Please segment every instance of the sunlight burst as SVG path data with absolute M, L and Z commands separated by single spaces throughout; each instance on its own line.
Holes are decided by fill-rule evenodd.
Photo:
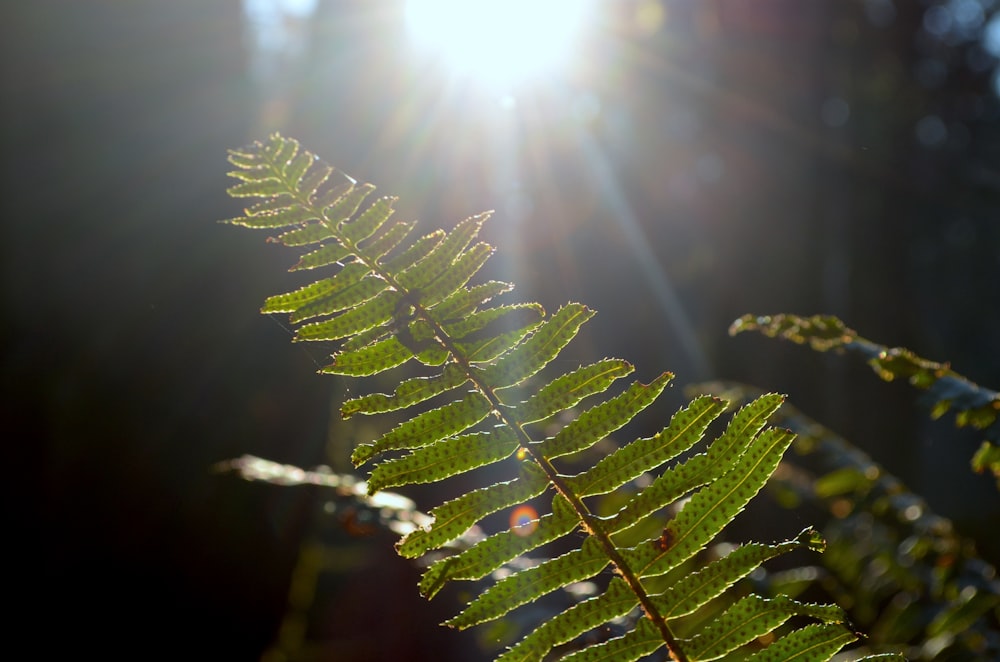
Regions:
M 487 84 L 510 85 L 565 69 L 570 62 L 593 4 L 591 0 L 548 0 L 541 2 L 526 0 L 409 0 L 406 7 L 407 22 L 414 40 L 421 46 L 435 53 L 449 69 Z

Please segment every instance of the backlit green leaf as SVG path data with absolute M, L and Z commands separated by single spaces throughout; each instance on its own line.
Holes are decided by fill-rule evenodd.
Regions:
M 296 323 L 316 317 L 340 312 L 354 307 L 371 299 L 388 287 L 387 283 L 379 277 L 367 274 L 363 279 L 356 283 L 347 286 L 299 308 L 291 316 L 291 322 Z
M 584 496 L 607 493 L 684 452 L 700 440 L 707 426 L 725 410 L 726 402 L 706 396 L 694 401 L 686 408 L 675 414 L 668 427 L 653 437 L 640 439 L 618 449 L 598 462 L 595 466 L 580 474 L 566 479 L 566 483 L 577 495 Z
M 304 246 L 332 239 L 336 236 L 336 232 L 325 222 L 315 222 L 299 226 L 293 230 L 287 231 L 272 240 L 289 247 L 293 247 Z
M 633 662 L 656 651 L 664 645 L 663 639 L 653 622 L 642 617 L 637 622 L 634 629 L 620 637 L 613 638 L 599 644 L 593 645 L 562 658 L 563 662 Z
M 329 222 L 331 226 L 336 227 L 354 215 L 364 201 L 375 189 L 373 185 L 365 183 L 353 187 L 340 195 L 334 203 L 326 207 L 323 211 L 325 217 Z
M 479 579 L 517 557 L 573 531 L 579 526 L 579 520 L 574 510 L 560 494 L 553 498 L 553 511 L 535 520 L 533 531 L 513 528 L 491 535 L 463 552 L 436 563 L 429 567 L 420 581 L 421 592 L 428 596 L 430 587 L 442 585 L 445 581 Z
M 804 615 L 830 622 L 843 622 L 845 618 L 843 611 L 837 606 L 803 604 L 782 595 L 769 600 L 752 594 L 742 598 L 716 617 L 696 636 L 684 643 L 685 652 L 694 659 L 711 660 L 716 659 L 772 631 L 793 616 Z
M 782 396 L 770 394 L 761 397 L 743 407 L 731 420 L 724 433 L 712 443 L 707 454 L 695 455 L 683 463 L 672 467 L 654 480 L 646 489 L 635 495 L 616 516 L 613 530 L 621 530 L 633 525 L 649 514 L 669 504 L 690 491 L 715 479 L 733 466 L 746 448 L 747 440 L 762 429 L 766 421 L 782 402 Z
M 830 623 L 808 625 L 800 629 L 793 631 L 747 659 L 753 662 L 827 662 L 846 645 L 856 640 L 857 636 L 842 625 Z
M 595 538 L 587 537 L 581 548 L 529 568 L 523 569 L 506 577 L 484 591 L 458 615 L 446 622 L 452 627 L 463 628 L 497 618 L 517 607 L 537 599 L 562 586 L 592 577 L 608 565 L 609 561 Z
M 625 582 L 619 577 L 614 577 L 604 593 L 575 605 L 546 621 L 523 639 L 510 650 L 498 658 L 498 662 L 524 662 L 541 659 L 553 647 L 566 642 L 617 617 L 624 616 L 638 604 L 638 599 Z
M 370 237 L 377 232 L 393 213 L 393 205 L 397 198 L 387 196 L 378 199 L 373 203 L 361 214 L 355 219 L 342 225 L 339 229 L 338 237 L 346 243 L 355 244 Z
M 329 320 L 307 324 L 299 328 L 294 340 L 299 341 L 316 341 L 337 340 L 360 332 L 376 326 L 390 319 L 400 299 L 398 292 L 385 290 L 374 298 Z
M 472 287 L 462 287 L 439 304 L 433 307 L 433 314 L 435 319 L 442 323 L 450 323 L 455 322 L 474 312 L 479 306 L 510 290 L 514 287 L 509 283 L 498 281 L 489 281 Z
M 387 230 L 381 234 L 368 240 L 362 248 L 365 255 L 372 260 L 378 261 L 395 248 L 403 241 L 416 225 L 416 222 L 396 222 Z
M 402 271 L 398 277 L 399 283 L 408 290 L 420 292 L 445 272 L 477 235 L 489 214 L 483 214 L 471 217 L 460 223 L 450 232 L 429 252 L 412 266 Z M 487 252 L 493 250 L 487 246 Z
M 519 407 L 519 417 L 522 422 L 528 423 L 546 419 L 555 414 L 574 406 L 588 396 L 603 392 L 615 381 L 621 377 L 631 373 L 635 369 L 628 362 L 620 359 L 606 359 L 597 363 L 582 367 L 557 378 L 539 390 Z
M 576 452 L 587 448 L 627 423 L 638 413 L 654 401 L 673 377 L 671 373 L 665 373 L 648 385 L 635 382 L 626 392 L 590 409 L 569 423 L 552 438 L 537 443 L 537 452 L 550 459 Z
M 344 420 L 357 413 L 372 414 L 392 411 L 416 404 L 467 382 L 469 378 L 463 367 L 455 363 L 447 364 L 442 373 L 428 377 L 413 378 L 402 382 L 392 396 L 379 393 L 371 394 L 348 400 L 341 406 L 341 414 Z
M 372 472 L 368 482 L 369 490 L 375 491 L 408 484 L 434 482 L 509 457 L 519 447 L 516 435 L 508 427 L 496 427 L 488 432 L 480 432 L 444 439 L 418 449 L 404 456 L 381 463 Z
M 460 288 L 473 276 L 478 272 L 492 254 L 494 250 L 492 246 L 481 241 L 470 248 L 459 256 L 446 271 L 422 289 L 420 301 L 423 306 L 429 307 L 441 302 Z
M 341 260 L 353 254 L 353 250 L 340 244 L 335 242 L 323 246 L 313 251 L 302 256 L 298 263 L 291 268 L 290 271 L 306 270 L 338 263 Z
M 287 293 L 273 296 L 267 298 L 260 312 L 267 313 L 294 312 L 306 304 L 317 301 L 357 283 L 372 270 L 361 262 L 353 262 L 346 265 L 342 270 L 332 277 L 318 281 Z
M 494 250 L 476 239 L 488 213 L 466 219 L 447 232 L 437 230 L 410 240 L 413 223 L 389 223 L 395 198 L 369 200 L 375 188 L 346 177 L 290 139 L 276 135 L 230 154 L 233 196 L 258 198 L 229 224 L 273 230 L 276 243 L 302 248 L 293 270 L 329 269 L 312 282 L 265 300 L 263 313 L 288 313 L 297 329 L 294 340 L 341 341 L 323 373 L 360 376 L 381 374 L 415 358 L 419 375 L 401 374 L 385 392 L 351 397 L 341 408 L 342 417 L 400 411 L 395 427 L 356 447 L 351 459 L 358 465 L 383 454 L 363 488 L 370 493 L 395 486 L 440 482 L 459 474 L 490 478 L 499 470 L 517 468 L 518 478 L 474 488 L 434 508 L 396 547 L 408 559 L 436 551 L 420 581 L 419 590 L 430 598 L 451 581 L 479 580 L 491 573 L 496 581 L 447 624 L 461 628 L 496 619 L 555 590 L 594 577 L 611 565 L 615 573 L 599 595 L 553 614 L 500 658 L 535 662 L 582 636 L 607 636 L 612 621 L 628 631 L 622 636 L 588 646 L 566 659 L 617 662 L 637 659 L 668 645 L 673 656 L 690 660 L 723 656 L 776 629 L 790 616 L 827 620 L 843 620 L 839 608 L 799 603 L 786 597 L 715 600 L 766 560 L 797 547 L 819 548 L 818 534 L 808 529 L 795 540 L 773 545 L 747 544 L 712 562 L 697 556 L 763 486 L 791 441 L 790 432 L 763 428 L 781 403 L 781 396 L 767 395 L 741 408 L 713 444 L 684 461 L 726 404 L 704 396 L 678 411 L 660 433 L 603 453 L 600 460 L 582 467 L 583 453 L 572 459 L 577 475 L 566 475 L 551 460 L 588 449 L 629 422 L 658 398 L 673 376 L 665 372 L 647 385 L 638 382 L 578 415 L 573 410 L 587 398 L 602 395 L 634 368 L 626 361 L 611 358 L 578 368 L 554 361 L 594 312 L 571 302 L 549 317 L 536 302 L 486 306 L 512 286 L 498 281 L 469 285 Z M 903 350 L 867 356 L 883 374 L 902 374 L 957 411 L 959 424 L 989 429 L 998 425 L 989 398 Z M 809 626 L 777 641 L 764 653 L 800 659 L 825 659 L 854 636 L 850 631 Z M 824 320 L 804 324 L 790 318 L 778 324 L 783 332 L 859 348 L 862 341 Z M 465 533 L 478 523 L 493 532 L 502 510 L 510 508 L 510 527 L 490 534 Z M 688 562 L 692 569 L 653 584 L 660 593 L 651 595 L 645 579 L 669 572 Z M 538 497 L 551 487 L 551 511 L 537 516 Z M 940 628 L 963 622 L 975 609 L 955 610 Z M 661 521 L 661 510 L 690 494 L 671 520 Z M 527 559 L 554 542 L 562 556 Z M 775 320 L 755 319 L 745 326 L 773 324 Z M 828 473 L 825 491 L 836 493 Z M 675 627 L 689 639 L 676 639 Z
M 539 371 L 561 351 L 576 334 L 581 326 L 594 314 L 592 310 L 580 304 L 571 304 L 563 307 L 541 325 L 527 340 L 507 354 L 495 364 L 485 369 L 485 381 L 494 388 L 500 388 L 515 385 Z
M 793 540 L 773 545 L 750 543 L 737 548 L 724 557 L 716 560 L 699 570 L 680 579 L 666 591 L 653 599 L 658 611 L 666 618 L 675 618 L 689 614 L 721 594 L 736 582 L 745 577 L 767 560 L 805 546 L 814 548 L 816 532 L 808 528 Z
M 400 365 L 413 357 L 413 353 L 393 336 L 358 349 L 339 352 L 333 355 L 333 363 L 321 369 L 321 373 L 351 376 L 370 376 Z
M 525 462 L 521 464 L 519 478 L 474 490 L 432 509 L 430 513 L 435 519 L 429 529 L 419 529 L 410 533 L 397 546 L 398 552 L 404 557 L 415 558 L 431 549 L 436 548 L 459 536 L 484 517 L 507 507 L 523 503 L 541 494 L 549 485 L 548 478 L 534 462 Z M 421 592 L 429 597 L 434 594 L 426 591 L 422 585 Z
M 364 444 L 357 447 L 351 457 L 356 467 L 380 453 L 385 451 L 423 447 L 450 435 L 459 433 L 477 424 L 487 416 L 492 408 L 488 399 L 478 392 L 471 391 L 463 399 L 418 415 L 388 432 L 371 444 Z
M 630 553 L 630 564 L 643 576 L 653 576 L 666 573 L 690 557 L 722 530 L 760 489 L 773 472 L 784 452 L 795 436 L 787 430 L 770 429 L 760 434 L 751 444 L 734 468 L 694 494 L 677 516 L 667 524 L 665 534 L 669 540 L 668 549 L 662 550 L 653 540 Z

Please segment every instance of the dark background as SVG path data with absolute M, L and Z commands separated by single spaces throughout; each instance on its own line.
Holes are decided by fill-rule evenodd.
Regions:
M 324 351 L 290 345 L 287 329 L 255 314 L 265 296 L 287 289 L 281 274 L 294 259 L 251 234 L 214 223 L 241 211 L 225 194 L 225 151 L 279 129 L 353 175 L 401 197 L 399 217 L 422 219 L 422 228 L 446 227 L 486 207 L 498 210 L 486 233 L 499 250 L 490 274 L 516 282 L 519 300 L 539 300 L 550 310 L 571 299 L 600 311 L 574 351 L 581 357 L 620 356 L 636 363 L 641 380 L 671 369 L 680 385 L 708 378 L 735 379 L 789 394 L 793 403 L 862 447 L 955 522 L 996 563 L 1000 499 L 991 480 L 967 470 L 979 438 L 946 422 L 930 423 L 906 385 L 881 383 L 863 364 L 756 337 L 727 337 L 728 323 L 745 312 L 835 313 L 864 336 L 942 361 L 986 387 L 1000 388 L 1000 223 L 1000 119 L 989 1 L 624 1 L 604 4 L 572 71 L 511 95 L 450 78 L 408 50 L 398 2 L 320 1 L 313 15 L 266 25 L 247 19 L 240 0 L 102 1 L 38 0 L 0 8 L 2 277 L 2 399 L 6 506 L 7 627 L 13 639 L 37 653 L 98 651 L 115 660 L 174 656 L 256 659 L 275 637 L 301 541 L 315 535 L 316 490 L 253 484 L 211 470 L 216 463 L 247 453 L 305 466 L 341 462 L 335 441 L 349 435 L 330 416 L 346 386 L 313 373 Z M 412 569 L 381 540 L 343 548 L 381 558 L 328 589 L 336 597 L 325 636 L 354 641 L 331 659 L 419 659 L 451 656 L 449 632 L 420 625 L 453 610 L 417 599 Z M 261 32 L 280 28 L 287 41 L 260 43 Z M 663 416 L 682 398 L 675 387 Z M 389 622 L 393 637 L 374 634 Z

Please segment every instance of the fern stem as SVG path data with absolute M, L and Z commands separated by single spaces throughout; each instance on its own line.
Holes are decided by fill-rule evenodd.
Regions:
M 639 577 L 631 568 L 599 521 L 583 501 L 566 483 L 550 460 L 532 448 L 532 439 L 524 429 L 523 424 L 512 416 L 509 409 L 504 407 L 492 387 L 485 383 L 443 329 L 421 305 L 415 304 L 416 316 L 428 323 L 434 331 L 435 338 L 450 355 L 460 364 L 475 386 L 489 401 L 495 414 L 517 435 L 520 446 L 543 470 L 554 487 L 572 506 L 589 534 L 596 538 L 609 559 L 637 597 L 644 612 L 657 628 L 667 647 L 669 655 L 678 662 L 689 662 L 674 635 L 643 586 Z M 383 274 L 395 286 L 399 285 L 387 274 Z

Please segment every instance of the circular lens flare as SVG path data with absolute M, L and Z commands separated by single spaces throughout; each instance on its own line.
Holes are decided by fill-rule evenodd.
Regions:
M 413 38 L 422 47 L 437 54 L 445 66 L 455 72 L 470 76 L 485 84 L 509 85 L 552 72 L 568 66 L 583 27 L 592 12 L 592 0 L 427 0 L 408 0 L 406 7 L 406 19 Z
M 521 505 L 514 509 L 510 515 L 510 527 L 515 534 L 523 537 L 531 534 L 537 528 L 539 515 L 535 509 L 528 505 Z

